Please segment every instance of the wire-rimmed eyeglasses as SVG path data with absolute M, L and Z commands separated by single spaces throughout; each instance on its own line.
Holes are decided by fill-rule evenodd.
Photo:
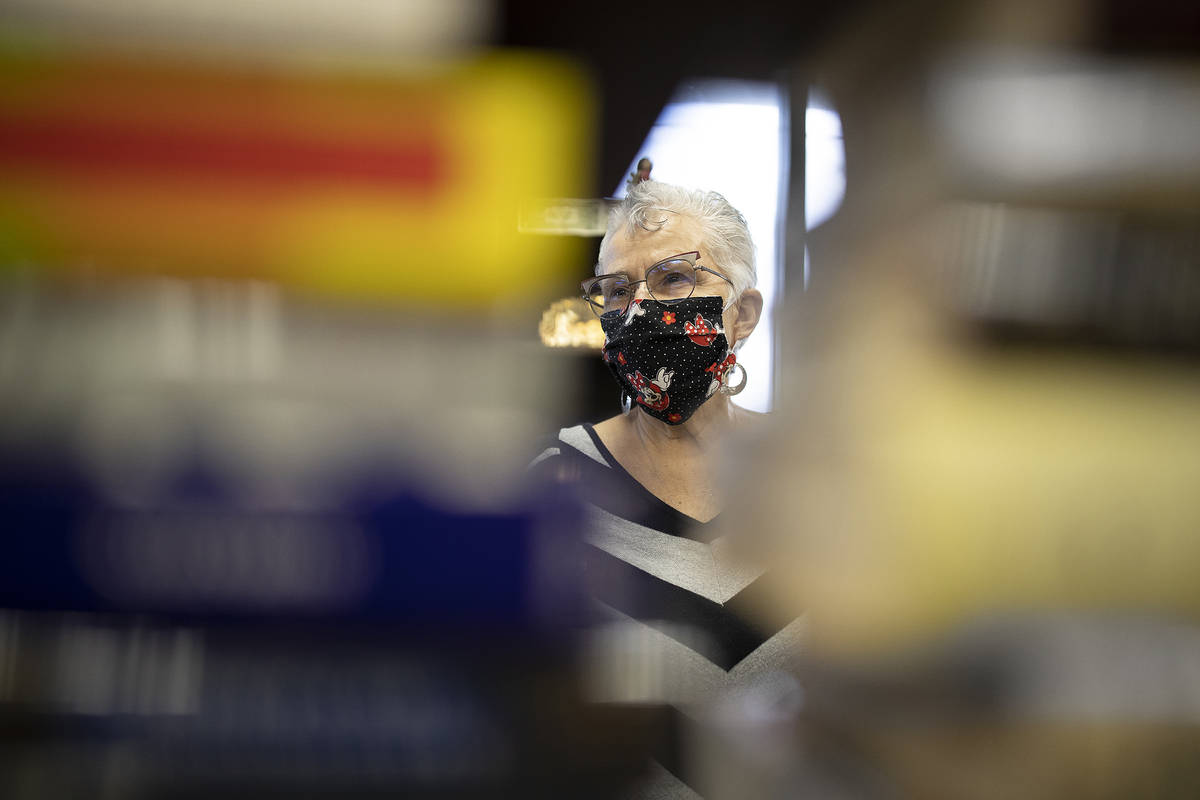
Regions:
M 697 250 L 673 256 L 657 263 L 645 271 L 645 279 L 630 282 L 628 275 L 621 273 L 603 275 L 585 280 L 582 284 L 583 296 L 597 316 L 618 315 L 626 312 L 636 292 L 636 286 L 644 282 L 652 298 L 663 303 L 675 303 L 690 297 L 695 290 L 699 272 L 710 273 L 734 286 L 729 278 L 713 269 L 695 264 L 701 255 Z

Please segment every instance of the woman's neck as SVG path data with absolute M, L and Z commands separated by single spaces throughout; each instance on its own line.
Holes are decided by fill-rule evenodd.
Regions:
M 632 431 L 637 438 L 648 447 L 667 447 L 676 448 L 692 446 L 705 451 L 734 431 L 741 419 L 740 411 L 726 396 L 718 394 L 702 404 L 686 422 L 678 425 L 670 425 L 635 408 L 628 416 Z

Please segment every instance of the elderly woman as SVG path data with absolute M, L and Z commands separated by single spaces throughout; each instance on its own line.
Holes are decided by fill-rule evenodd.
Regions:
M 601 452 L 608 468 L 624 473 L 631 483 L 682 520 L 699 526 L 716 518 L 724 503 L 712 448 L 726 435 L 751 425 L 761 416 L 733 404 L 729 398 L 743 388 L 748 377 L 736 360 L 735 351 L 758 324 L 763 297 L 755 288 L 754 248 L 744 219 L 722 196 L 650 181 L 637 185 L 611 213 L 595 276 L 583 283 L 584 296 L 600 320 L 607 339 L 602 356 L 621 389 L 622 413 L 593 426 L 585 425 L 560 432 L 560 441 L 594 461 Z M 552 446 L 539 457 L 566 477 L 571 453 Z
M 763 569 L 734 560 L 727 545 L 730 526 L 721 524 L 730 435 L 748 432 L 766 419 L 729 401 L 750 379 L 734 354 L 759 322 L 763 302 L 755 283 L 754 249 L 744 218 L 722 196 L 649 181 L 634 186 L 611 214 L 595 276 L 583 282 L 584 295 L 600 319 L 606 338 L 602 356 L 621 389 L 622 413 L 596 424 L 563 429 L 533 464 L 554 480 L 575 485 L 590 511 L 585 558 L 592 591 L 609 622 L 602 626 L 605 651 L 595 662 L 593 686 L 603 700 L 670 703 L 685 711 L 700 709 L 732 684 L 777 670 L 795 646 L 799 622 L 784 619 L 767 624 L 745 613 Z M 694 796 L 683 783 L 680 765 L 664 754 L 651 796 Z

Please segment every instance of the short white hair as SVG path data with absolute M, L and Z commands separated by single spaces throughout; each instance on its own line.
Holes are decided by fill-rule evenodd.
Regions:
M 627 195 L 610 211 L 607 230 L 600 247 L 602 253 L 611 235 L 623 227 L 632 235 L 638 228 L 657 231 L 665 224 L 669 213 L 687 216 L 698 222 L 704 231 L 701 264 L 720 269 L 733 282 L 736 298 L 756 284 L 755 249 L 745 218 L 718 192 L 689 189 L 648 179 L 628 189 Z

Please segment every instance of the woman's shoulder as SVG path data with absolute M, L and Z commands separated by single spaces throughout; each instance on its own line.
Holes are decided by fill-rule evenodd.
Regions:
M 591 424 L 584 423 L 559 429 L 557 433 L 544 437 L 540 443 L 538 453 L 529 465 L 532 470 L 545 462 L 584 459 L 604 467 L 611 467 L 611 459 Z
M 585 423 L 559 429 L 557 433 L 544 438 L 538 452 L 528 466 L 527 471 L 533 480 L 558 484 L 572 484 L 586 480 L 604 480 L 604 476 L 612 473 L 611 458 L 590 425 Z

